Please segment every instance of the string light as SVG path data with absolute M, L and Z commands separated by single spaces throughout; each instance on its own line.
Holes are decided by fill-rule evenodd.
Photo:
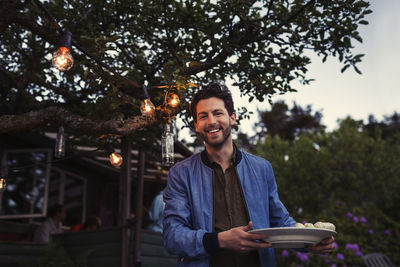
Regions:
M 81 52 L 110 72 L 114 74 L 117 77 L 132 85 L 136 88 L 141 87 L 129 79 L 121 75 L 112 68 L 111 68 L 96 57 L 87 52 L 84 48 L 72 40 L 72 33 L 67 30 L 62 31 L 62 28 L 52 15 L 39 0 L 33 0 L 46 15 L 57 31 L 63 32 L 59 41 L 58 50 L 54 53 L 52 61 L 53 66 L 61 71 L 66 71 L 72 68 L 74 61 L 71 53 L 72 45 Z M 154 115 L 155 107 L 153 103 L 152 103 L 148 94 L 146 86 L 142 85 L 143 92 L 144 92 L 141 105 L 141 115 L 150 117 Z M 178 91 L 181 89 L 185 89 L 189 86 L 197 87 L 195 83 L 188 82 L 188 83 L 163 86 L 155 86 L 158 88 L 168 87 L 170 89 L 174 87 Z M 177 94 L 172 94 L 168 104 L 170 107 L 174 108 L 178 106 L 180 102 L 179 98 Z M 167 105 L 166 101 L 164 101 L 164 107 Z M 168 89 L 167 93 L 171 91 Z
M 0 192 L 4 192 L 6 189 L 6 182 L 5 178 L 2 178 L 1 176 L 0 181 Z
M 142 115 L 147 116 L 152 116 L 154 112 L 155 108 L 154 104 L 152 103 L 150 99 L 144 99 L 142 102 L 141 107 L 141 111 Z
M 120 167 L 122 165 L 123 161 L 123 159 L 121 155 L 115 152 L 114 152 L 109 155 L 110 162 L 113 166 L 118 167 Z
M 123 158 L 120 154 L 116 153 L 112 144 L 108 143 L 105 147 L 106 152 L 109 154 L 109 160 L 112 165 L 116 167 L 120 167 L 121 166 L 123 162 Z
M 147 88 L 145 85 L 142 85 L 142 97 L 141 112 L 143 116 L 147 116 L 149 117 L 153 115 L 155 110 L 155 107 L 153 103 L 151 102 L 150 97 L 148 93 Z
M 172 94 L 172 95 L 169 99 L 169 103 L 168 101 L 169 106 L 171 106 L 173 108 L 177 107 L 179 105 L 180 101 L 180 100 L 177 94 Z
M 52 60 L 52 65 L 56 68 L 61 71 L 68 71 L 73 65 L 74 61 L 71 52 L 71 36 L 72 36 L 71 32 L 67 31 L 65 31 L 61 37 L 59 42 L 59 46 L 57 50 L 53 55 Z

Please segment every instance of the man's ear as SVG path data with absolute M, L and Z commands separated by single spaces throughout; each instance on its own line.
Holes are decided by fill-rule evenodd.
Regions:
M 231 125 L 236 125 L 236 114 L 234 111 L 231 116 L 230 114 L 230 117 Z
M 197 119 L 195 122 L 193 119 L 193 124 L 192 124 L 194 128 L 193 129 L 196 133 L 197 134 L 198 133 L 197 126 Z

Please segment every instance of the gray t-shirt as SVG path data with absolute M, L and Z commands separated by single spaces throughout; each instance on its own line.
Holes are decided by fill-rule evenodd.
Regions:
M 35 231 L 33 239 L 33 242 L 44 243 L 48 243 L 51 239 L 51 234 L 63 233 L 62 232 L 62 230 L 60 226 L 55 224 L 52 218 L 47 218 Z

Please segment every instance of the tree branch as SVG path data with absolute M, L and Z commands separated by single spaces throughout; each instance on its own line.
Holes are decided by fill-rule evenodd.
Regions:
M 71 92 L 68 87 L 61 85 L 55 86 L 41 78 L 39 75 L 30 75 L 30 78 L 31 82 L 36 84 L 37 85 L 47 89 L 51 90 L 56 94 L 63 96 L 65 100 L 69 103 L 78 103 L 84 100 L 84 97 L 80 96 L 77 95 L 76 92 Z
M 229 45 L 224 48 L 219 54 L 210 60 L 200 63 L 194 66 L 188 67 L 179 74 L 184 75 L 193 75 L 198 73 L 212 68 L 223 62 L 231 55 L 233 55 L 234 47 L 243 44 L 248 44 L 261 41 L 268 39 L 271 35 L 276 33 L 284 26 L 288 24 L 305 11 L 306 8 L 315 3 L 315 0 L 310 0 L 310 1 L 297 10 L 291 13 L 288 18 L 284 20 L 276 26 L 269 29 L 265 34 L 257 36 L 254 32 L 250 32 L 246 31 L 241 33 L 237 30 L 231 32 L 229 39 Z
M 28 16 L 21 13 L 16 13 L 13 17 L 11 21 L 11 23 L 15 23 L 19 24 L 33 33 L 39 36 L 46 41 L 55 46 L 57 45 L 59 37 L 55 30 L 52 29 L 50 30 L 39 25 L 34 22 L 31 17 Z
M 33 33 L 39 36 L 44 40 L 57 47 L 59 36 L 55 30 L 48 30 L 34 22 L 30 17 L 21 13 L 16 13 L 10 20 L 8 24 L 15 23 L 19 24 Z M 131 81 L 117 72 L 111 68 L 106 64 L 102 63 L 99 59 L 90 54 L 75 42 L 73 40 L 73 45 L 79 49 L 83 53 L 92 60 L 96 61 L 97 65 L 101 67 L 101 68 L 107 75 L 111 76 L 118 76 L 119 79 L 132 86 L 135 87 L 135 91 L 120 89 L 125 93 L 134 97 L 137 98 L 140 93 L 138 91 L 139 85 Z M 84 61 L 86 57 L 75 53 L 73 57 L 79 61 Z M 110 75 L 110 72 L 114 74 Z
M 264 34 L 260 36 L 254 36 L 254 38 L 251 38 L 248 43 L 256 42 L 258 41 L 262 41 L 268 38 L 273 34 L 277 32 L 284 26 L 288 24 L 295 19 L 301 14 L 311 5 L 315 3 L 315 0 L 310 0 L 310 1 L 297 10 L 293 12 L 284 20 L 276 26 L 271 28 Z
M 2 33 L 7 27 L 11 22 L 13 18 L 17 12 L 18 8 L 18 1 L 13 0 L 10 0 L 6 1 L 1 1 L 0 18 L 1 16 L 0 23 L 0 33 Z
M 75 132 L 88 135 L 115 134 L 125 136 L 133 133 L 144 128 L 145 127 L 155 123 L 157 121 L 156 117 L 149 118 L 142 116 L 138 116 L 131 119 L 122 121 L 120 120 L 96 121 L 91 120 L 75 114 L 65 109 L 52 106 L 37 111 L 33 111 L 19 115 L 6 115 L 0 116 L 0 126 L 1 124 L 0 133 L 22 130 L 33 129 L 48 125 L 49 123 L 54 126 L 65 126 Z

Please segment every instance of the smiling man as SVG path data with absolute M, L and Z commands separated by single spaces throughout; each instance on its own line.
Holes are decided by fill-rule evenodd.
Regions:
M 208 99 L 203 99 L 199 101 L 196 108 L 200 112 L 198 112 L 196 121 L 195 125 L 196 131 L 199 135 L 205 142 L 208 149 L 217 150 L 221 149 L 225 144 L 229 144 L 232 142 L 231 131 L 231 126 L 235 123 L 236 119 L 235 113 L 229 114 L 225 106 L 224 101 L 216 97 L 212 97 Z
M 275 266 L 274 253 L 270 243 L 259 242 L 267 236 L 247 232 L 251 229 L 294 226 L 295 222 L 279 199 L 276 183 L 270 162 L 240 150 L 233 144 L 231 132 L 232 127 L 237 121 L 231 94 L 227 87 L 212 83 L 195 94 L 190 105 L 190 110 L 197 134 L 204 140 L 206 150 L 178 163 L 169 171 L 168 185 L 164 192 L 164 200 L 166 204 L 164 214 L 163 229 L 164 245 L 169 253 L 179 255 L 178 266 L 244 266 L 248 267 L 259 266 Z M 311 248 L 310 250 L 323 253 L 332 250 L 333 237 Z

